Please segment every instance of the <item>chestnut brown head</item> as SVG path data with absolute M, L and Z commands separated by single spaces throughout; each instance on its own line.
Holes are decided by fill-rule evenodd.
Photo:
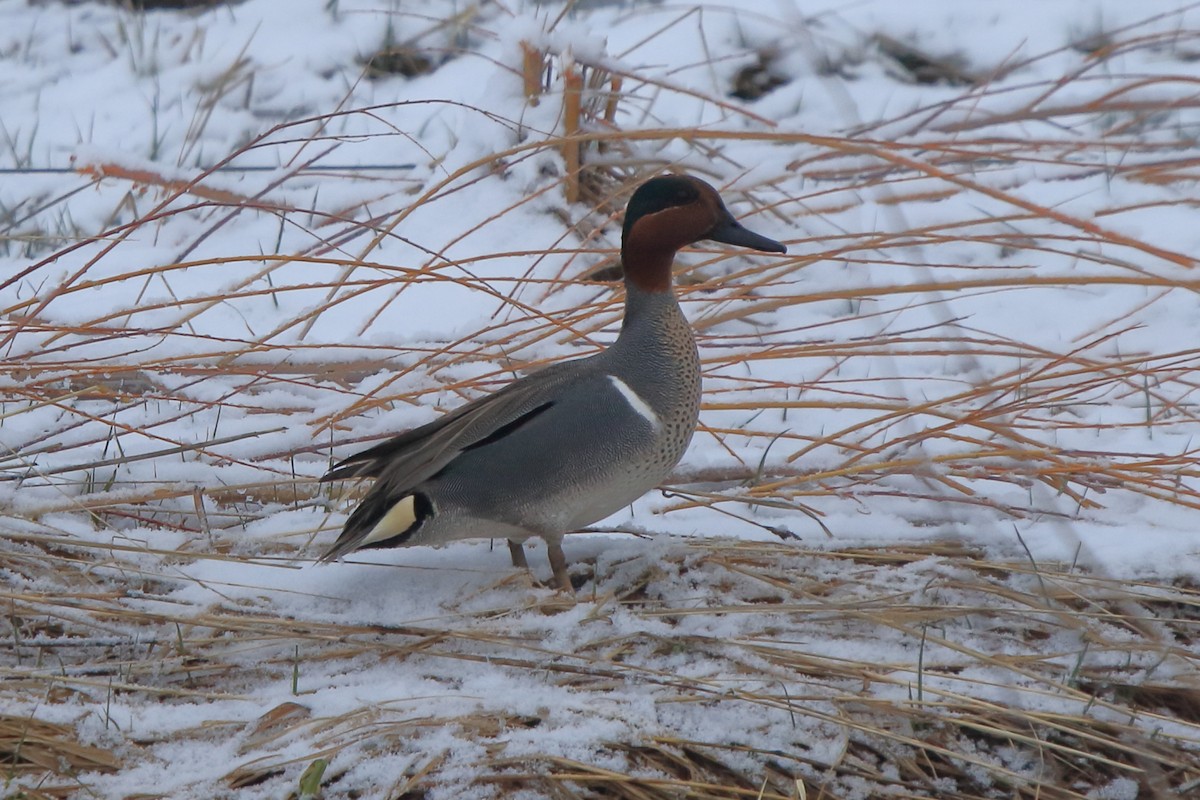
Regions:
M 785 253 L 787 248 L 780 243 L 750 231 L 740 224 L 725 207 L 717 191 L 704 181 L 688 176 L 670 176 L 655 177 L 640 186 L 628 202 L 622 233 L 622 261 L 627 281 L 645 291 L 670 291 L 671 267 L 677 250 L 699 241 L 710 240 L 766 252 Z

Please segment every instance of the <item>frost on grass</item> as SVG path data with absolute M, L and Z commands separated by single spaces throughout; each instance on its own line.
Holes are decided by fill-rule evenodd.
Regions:
M 153 576 L 117 553 L 91 575 L 91 596 L 67 584 L 78 572 L 59 566 L 23 597 L 12 618 L 24 637 L 15 651 L 22 682 L 37 691 L 13 700 L 14 718 L 75 727 L 78 747 L 109 753 L 119 768 L 86 776 L 91 792 L 122 797 L 152 782 L 167 796 L 195 796 L 256 785 L 276 795 L 317 755 L 329 759 L 328 792 L 347 797 L 410 780 L 430 797 L 593 792 L 617 784 L 656 798 L 708 785 L 715 796 L 731 797 L 766 785 L 779 797 L 796 777 L 837 796 L 870 796 L 881 789 L 988 797 L 997 787 L 1042 792 L 1144 779 L 1125 763 L 1134 757 L 1176 777 L 1185 774 L 1196 732 L 1178 676 L 1193 669 L 1187 621 L 1169 617 L 1189 602 L 1187 592 L 1158 585 L 1131 585 L 949 545 L 822 553 L 783 543 L 593 538 L 572 549 L 599 576 L 575 605 L 504 570 L 502 553 L 474 544 L 346 568 L 303 571 L 181 554 Z M 30 546 L 28 564 L 46 566 L 50 556 Z
M 0 506 L 5 516 L 2 572 L 11 633 L 0 741 L 13 781 L 29 796 L 283 796 L 320 756 L 327 797 L 796 796 L 796 780 L 825 796 L 1151 796 L 1195 786 L 1195 462 L 1194 213 L 1196 11 L 1078 1 L 1015 14 L 988 6 L 872 4 L 837 10 L 594 4 L 522 9 L 432 2 L 420 14 L 392 3 L 248 2 L 180 13 L 91 4 L 10 5 L 0 12 L 0 54 L 9 88 L 0 133 L 0 209 Z M 618 211 L 636 182 L 664 168 L 694 172 L 719 185 L 736 214 L 790 247 L 783 259 L 703 248 L 680 256 L 679 295 L 701 341 L 706 391 L 701 428 L 668 493 L 648 495 L 604 528 L 654 537 L 572 536 L 567 548 L 585 583 L 574 606 L 534 585 L 486 542 L 373 555 L 317 569 L 309 561 L 334 536 L 357 489 L 315 483 L 335 457 L 438 415 L 533 368 L 603 347 L 619 329 Z

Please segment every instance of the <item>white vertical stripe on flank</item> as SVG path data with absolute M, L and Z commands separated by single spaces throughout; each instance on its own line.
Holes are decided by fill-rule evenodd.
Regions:
M 656 429 L 660 427 L 660 422 L 656 413 L 636 392 L 617 376 L 609 374 L 610 381 L 626 400 L 632 409 L 648 421 Z

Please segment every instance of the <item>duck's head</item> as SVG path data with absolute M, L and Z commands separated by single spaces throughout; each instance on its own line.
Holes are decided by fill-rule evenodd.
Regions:
M 725 207 L 717 191 L 707 183 L 694 177 L 670 175 L 653 178 L 638 187 L 627 205 L 622 234 L 622 262 L 626 281 L 644 291 L 670 291 L 672 266 L 676 252 L 683 247 L 702 240 L 709 240 L 746 247 L 765 252 L 786 253 L 786 247 L 780 243 L 750 231 L 741 225 Z

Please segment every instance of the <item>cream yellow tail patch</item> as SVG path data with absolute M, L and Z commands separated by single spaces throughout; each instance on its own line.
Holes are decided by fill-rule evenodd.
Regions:
M 371 530 L 362 541 L 360 546 L 387 540 L 405 533 L 416 521 L 415 504 L 415 495 L 409 495 L 396 502 Z

